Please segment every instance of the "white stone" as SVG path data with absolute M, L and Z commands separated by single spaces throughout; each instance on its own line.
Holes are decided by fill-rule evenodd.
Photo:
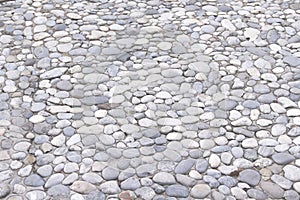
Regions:
M 254 148 L 258 146 L 257 140 L 254 138 L 247 138 L 243 140 L 242 143 L 242 147 L 247 148 Z
M 45 121 L 45 117 L 44 117 L 40 115 L 33 115 L 33 116 L 29 118 L 29 121 L 33 123 L 40 123 L 44 121 Z
M 157 125 L 168 126 L 177 126 L 182 124 L 182 123 L 179 119 L 169 118 L 161 118 L 159 119 L 158 119 L 157 123 L 159 124 Z
M 172 98 L 172 96 L 169 92 L 163 91 L 160 92 L 155 95 L 157 98 L 166 99 Z
M 212 168 L 216 168 L 220 165 L 221 161 L 218 155 L 214 154 L 212 154 L 209 158 L 209 163 Z
M 293 107 L 298 107 L 297 104 L 288 98 L 286 97 L 280 97 L 276 100 L 281 104 L 282 104 L 284 108 Z
M 249 126 L 253 123 L 252 122 L 248 117 L 243 117 L 241 118 L 236 120 L 230 123 L 234 126 Z
M 300 116 L 300 109 L 299 109 L 293 108 L 295 109 L 291 109 L 287 110 L 287 116 L 292 117 Z
M 165 50 L 167 50 L 171 49 L 172 45 L 171 43 L 167 42 L 161 42 L 157 45 L 159 49 L 167 51 Z
M 124 26 L 122 26 L 118 24 L 113 24 L 109 26 L 110 30 L 120 31 L 125 29 Z
M 221 21 L 221 25 L 227 29 L 231 31 L 236 31 L 236 28 L 229 19 L 224 19 Z
M 107 111 L 105 110 L 97 110 L 95 113 L 95 117 L 100 118 L 102 118 L 106 116 L 107 115 Z
M 187 66 L 192 70 L 193 70 L 197 72 L 208 73 L 210 70 L 210 68 L 207 62 L 204 62 L 200 61 L 198 62 L 191 63 Z
M 247 39 L 248 37 L 250 41 L 254 41 L 258 36 L 260 32 L 258 29 L 250 28 L 246 28 L 244 32 L 244 35 Z
M 277 81 L 277 78 L 274 74 L 270 73 L 265 73 L 261 75 L 262 79 L 273 82 Z
M 13 38 L 12 36 L 8 35 L 1 35 L 0 38 L 0 42 L 3 44 L 7 44 L 11 42 Z
M 157 126 L 157 123 L 154 121 L 147 118 L 142 118 L 144 119 L 140 119 L 138 122 L 139 125 L 143 127 L 153 127 Z
M 257 122 L 258 125 L 261 126 L 267 126 L 272 124 L 272 121 L 271 120 L 263 119 L 258 119 Z
M 80 15 L 76 13 L 68 13 L 67 16 L 68 17 L 72 19 L 73 19 L 77 20 L 82 18 L 81 15 Z
M 57 147 L 64 145 L 66 139 L 64 135 L 62 134 L 59 135 L 55 137 L 51 140 L 51 144 L 55 146 L 59 146 Z
M 72 49 L 73 45 L 71 43 L 67 43 L 65 44 L 61 44 L 57 45 L 57 47 L 58 51 L 64 53 L 68 52 Z
M 95 73 L 90 73 L 92 74 L 88 74 L 84 77 L 84 81 L 88 82 L 89 83 L 101 83 L 109 80 L 109 77 L 107 75 L 103 74 Z
M 74 134 L 66 143 L 67 146 L 70 146 L 75 144 L 81 141 L 81 136 L 78 134 Z

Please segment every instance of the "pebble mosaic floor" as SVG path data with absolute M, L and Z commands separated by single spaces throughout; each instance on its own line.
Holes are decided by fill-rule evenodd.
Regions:
M 0 199 L 13 200 L 177 200 L 211 199 L 220 200 L 251 199 L 255 200 L 274 199 L 298 200 L 300 191 L 300 3 L 296 0 L 86 0 L 18 0 L 14 1 L 0 0 Z

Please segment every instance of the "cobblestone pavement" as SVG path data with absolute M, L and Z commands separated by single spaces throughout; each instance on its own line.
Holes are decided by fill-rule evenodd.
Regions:
M 28 0 L 0 1 L 0 199 L 13 200 L 103 200 L 107 199 L 136 200 L 214 199 L 218 200 L 249 199 L 277 199 L 298 200 L 300 191 L 300 21 L 300 4 L 298 0 L 128 0 Z

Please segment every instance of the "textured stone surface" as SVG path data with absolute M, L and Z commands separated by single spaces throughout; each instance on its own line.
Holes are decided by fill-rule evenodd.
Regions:
M 298 51 L 300 46 L 300 25 L 299 2 L 291 1 L 218 0 L 202 1 L 187 0 L 183 1 L 115 1 L 111 0 L 49 1 L 0 1 L 0 182 L 0 199 L 28 199 L 91 200 L 112 199 L 130 200 L 137 199 L 151 200 L 168 199 L 299 199 L 300 185 L 299 153 L 300 149 L 300 55 Z

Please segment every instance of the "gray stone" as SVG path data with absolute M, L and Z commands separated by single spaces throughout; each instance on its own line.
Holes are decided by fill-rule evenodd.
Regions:
M 34 53 L 36 57 L 40 59 L 46 57 L 47 57 L 49 56 L 49 52 L 47 48 L 40 46 L 38 48 L 37 46 L 34 50 Z
M 195 198 L 199 198 L 202 199 L 208 196 L 211 192 L 211 188 L 206 184 L 198 184 L 194 186 L 191 190 L 191 196 Z
M 11 190 L 8 184 L 2 183 L 0 185 L 0 198 L 5 198 L 11 191 Z
M 64 185 L 58 184 L 60 185 L 56 185 L 48 189 L 47 192 L 49 195 L 55 197 L 57 199 L 62 199 L 62 197 L 68 197 L 70 193 L 70 191 L 69 187 L 68 187 Z
M 276 199 L 280 199 L 282 198 L 284 194 L 284 190 L 276 184 L 275 183 L 262 181 L 260 185 L 261 185 L 261 187 L 266 194 L 271 198 Z
M 42 177 L 36 174 L 32 174 L 30 175 L 24 179 L 24 184 L 29 185 L 27 186 L 37 187 L 42 186 L 46 183 L 45 182 Z
M 258 185 L 258 184 L 260 181 L 261 176 L 260 175 L 257 171 L 250 169 L 246 169 L 239 173 L 238 180 L 243 182 L 247 183 L 252 186 Z
M 276 43 L 280 37 L 280 35 L 277 30 L 271 29 L 273 30 L 269 30 L 267 34 L 267 39 L 269 43 Z
M 134 190 L 138 189 L 141 185 L 139 181 L 140 180 L 134 177 L 131 177 L 127 179 L 122 182 L 121 183 L 121 189 L 126 190 Z
M 208 167 L 208 161 L 205 159 L 200 159 L 198 160 L 197 160 L 195 168 L 199 173 L 202 173 L 206 171 Z
M 182 198 L 188 197 L 189 193 L 189 189 L 187 187 L 177 184 L 169 186 L 168 186 L 166 190 L 166 194 L 169 196 L 173 197 Z
M 119 170 L 115 169 L 117 168 L 110 167 L 106 167 L 102 172 L 102 177 L 106 180 L 113 180 L 117 178 L 119 174 Z
M 70 189 L 76 192 L 83 194 L 87 194 L 91 192 L 96 190 L 97 188 L 93 184 L 83 181 L 75 181 L 70 187 Z
M 294 190 L 287 190 L 289 191 L 285 191 L 284 196 L 285 200 L 292 200 L 299 199 L 300 198 L 299 193 Z
M 286 63 L 292 67 L 296 67 L 300 65 L 300 58 L 293 56 L 286 56 L 282 59 L 284 60 L 282 61 Z
M 150 200 L 154 199 L 153 198 L 156 194 L 154 190 L 150 187 L 140 187 L 142 188 L 138 188 L 135 192 L 140 198 L 141 196 L 141 199 Z
M 259 200 L 265 200 L 267 197 L 267 195 L 263 192 L 261 190 L 250 188 L 252 189 L 247 190 L 247 193 L 249 197 Z
M 260 105 L 257 101 L 251 100 L 246 100 L 243 104 L 243 106 L 250 109 L 254 109 L 259 107 Z
M 107 98 L 109 97 L 101 96 L 87 96 L 89 97 L 85 97 L 81 100 L 83 104 L 88 105 L 95 105 L 100 104 L 107 103 L 109 99 Z
M 51 175 L 45 184 L 45 187 L 48 188 L 58 184 L 61 183 L 64 178 L 64 175 L 59 173 L 57 174 L 55 174 Z
M 121 50 L 119 48 L 115 47 L 106 47 L 108 48 L 103 48 L 102 53 L 105 55 L 116 55 L 121 53 Z
M 226 99 L 218 103 L 218 107 L 223 110 L 227 111 L 231 110 L 237 106 L 238 104 L 237 102 L 229 99 Z
M 57 88 L 61 90 L 69 91 L 73 88 L 73 84 L 68 81 L 64 80 L 63 81 L 59 81 L 56 85 Z
M 82 177 L 83 180 L 88 182 L 92 184 L 98 184 L 103 181 L 102 177 L 99 175 L 95 173 L 89 172 L 90 173 L 85 173 Z
M 103 183 L 102 183 L 99 188 L 100 188 L 101 191 L 106 194 L 116 194 L 121 192 L 121 190 L 118 185 L 117 181 L 108 181 Z
M 228 187 L 232 187 L 236 185 L 237 183 L 237 182 L 233 177 L 229 176 L 223 176 L 219 178 L 218 181 L 222 184 Z
M 137 167 L 136 172 L 139 177 L 145 177 L 150 175 L 154 173 L 155 171 L 155 166 L 152 165 L 154 164 L 142 164 L 144 165 L 139 165 L 141 166 Z
M 165 172 L 160 172 L 156 174 L 155 174 L 153 178 L 153 181 L 161 185 L 168 185 L 175 184 L 176 182 L 176 181 L 173 175 L 169 173 Z
M 189 172 L 194 165 L 195 164 L 195 160 L 191 159 L 186 159 L 188 160 L 183 160 L 179 163 L 178 164 L 176 167 L 174 172 L 177 174 L 185 174 L 189 173 Z
M 64 74 L 67 70 L 69 68 L 61 67 L 57 67 L 59 68 L 55 68 L 51 70 L 49 70 L 42 74 L 40 76 L 41 79 L 50 79 L 59 77 Z
M 282 176 L 275 174 L 273 176 L 272 174 L 271 180 L 275 183 L 279 185 L 281 187 L 285 189 L 290 189 L 292 186 L 293 182 L 291 182 L 291 181 L 287 179 Z
M 99 191 L 93 191 L 91 192 L 87 195 L 86 200 L 105 200 L 106 198 L 106 197 L 104 193 Z
M 295 157 L 291 155 L 288 153 L 276 153 L 272 155 L 272 159 L 278 164 L 285 165 L 295 160 Z

